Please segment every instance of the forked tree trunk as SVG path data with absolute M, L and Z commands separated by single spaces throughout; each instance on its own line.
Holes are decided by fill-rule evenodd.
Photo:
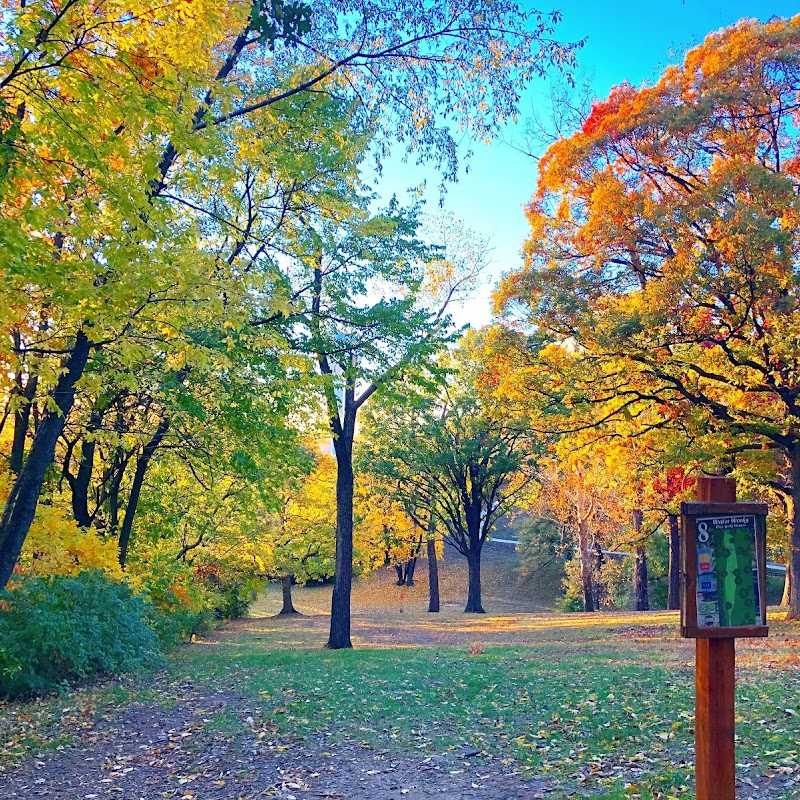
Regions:
M 293 607 L 292 592 L 292 574 L 285 575 L 281 578 L 282 588 L 282 608 L 278 615 L 296 615 L 300 613 Z
M 471 549 L 467 555 L 468 569 L 468 595 L 465 613 L 485 613 L 482 603 L 481 596 L 481 556 L 480 549 Z
M 413 586 L 413 581 L 417 558 L 416 554 L 407 561 L 401 564 L 396 564 L 394 566 L 397 576 L 396 586 Z
M 120 566 L 125 567 L 133 524 L 144 481 L 146 471 L 153 456 L 160 445 L 170 426 L 170 417 L 165 417 L 160 422 L 153 436 L 143 449 L 142 453 L 137 460 L 134 476 L 118 541 L 118 554 Z
M 420 536 L 411 549 L 409 558 L 405 563 L 394 565 L 398 576 L 397 586 L 401 586 L 405 585 L 410 587 L 414 585 L 414 576 L 418 558 L 421 551 L 422 543 L 422 536 Z
M 639 509 L 634 509 L 633 514 L 634 529 L 637 537 L 636 550 L 636 557 L 634 571 L 634 598 L 636 611 L 649 611 L 648 569 L 646 552 L 644 543 L 640 541 L 643 521 L 643 512 Z
M 84 372 L 91 348 L 90 340 L 82 331 L 78 331 L 72 351 L 63 364 L 63 369 L 51 396 L 58 410 L 48 410 L 39 425 L 28 455 L 13 485 L 0 520 L 0 589 L 6 586 L 16 564 L 33 520 L 47 471 L 53 462 L 57 442 L 63 430 L 66 418 L 74 403 L 75 385 Z
M 93 438 L 102 425 L 105 410 L 98 405 L 91 412 L 89 422 L 81 446 L 81 456 L 77 472 L 74 478 L 68 475 L 72 501 L 73 516 L 77 525 L 85 528 L 91 526 L 92 520 L 89 511 L 89 492 L 96 448 Z
M 335 580 L 331 605 L 331 616 L 329 638 L 326 646 L 330 649 L 338 649 L 351 648 L 351 598 L 353 543 L 353 502 L 354 480 L 352 457 L 353 433 L 348 429 L 334 441 L 337 464 L 336 495 L 336 537 Z
M 680 540 L 678 516 L 675 514 L 669 514 L 668 518 L 669 522 L 669 574 L 668 599 L 667 606 L 668 610 L 679 610 L 680 606 Z
M 595 597 L 594 584 L 592 572 L 592 563 L 589 542 L 589 536 L 588 525 L 585 520 L 581 520 L 578 525 L 579 541 L 579 549 L 584 607 L 584 612 L 595 612 Z

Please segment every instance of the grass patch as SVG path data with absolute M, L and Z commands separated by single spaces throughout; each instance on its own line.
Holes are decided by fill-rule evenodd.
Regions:
M 219 734 L 225 737 L 234 737 L 245 731 L 245 726 L 235 713 L 229 709 L 225 709 L 214 713 L 204 725 L 205 729 Z
M 694 646 L 677 638 L 674 614 L 464 616 L 456 611 L 432 617 L 406 610 L 403 615 L 378 614 L 354 620 L 357 650 L 325 651 L 326 618 L 252 619 L 229 625 L 208 640 L 178 649 L 166 672 L 147 682 L 111 683 L 37 701 L 0 706 L 0 754 L 4 760 L 76 742 L 104 715 L 112 716 L 131 702 L 168 707 L 175 704 L 177 687 L 189 684 L 204 708 L 224 701 L 226 708 L 213 712 L 203 726 L 217 738 L 244 745 L 256 737 L 278 752 L 297 747 L 324 756 L 340 742 L 419 759 L 442 759 L 454 771 L 470 760 L 491 758 L 525 777 L 546 781 L 553 797 L 590 796 L 599 800 L 662 800 L 691 797 L 693 780 Z M 797 797 L 800 786 L 800 638 L 794 627 L 773 618 L 771 639 L 737 643 L 737 771 L 746 798 L 751 790 L 774 799 Z M 419 645 L 422 635 L 460 644 L 455 646 Z M 385 646 L 391 640 L 405 646 Z
M 604 637 L 589 645 L 583 628 L 572 642 L 534 644 L 523 647 L 487 647 L 477 655 L 462 647 L 406 647 L 329 652 L 321 649 L 272 650 L 268 631 L 244 647 L 241 640 L 184 650 L 173 669 L 218 688 L 246 695 L 263 724 L 288 744 L 305 741 L 324 751 L 342 741 L 359 742 L 363 747 L 457 759 L 469 753 L 498 758 L 528 777 L 546 778 L 566 795 L 575 789 L 604 798 L 667 798 L 689 794 L 693 769 L 693 668 L 656 640 L 651 647 L 624 641 L 604 622 Z M 788 759 L 795 764 L 798 730 L 794 715 L 785 710 L 788 696 L 797 708 L 800 680 L 797 673 L 752 668 L 739 676 L 737 772 L 757 782 Z

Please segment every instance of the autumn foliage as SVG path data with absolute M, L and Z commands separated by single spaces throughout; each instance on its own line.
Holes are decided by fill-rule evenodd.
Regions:
M 673 426 L 697 452 L 717 454 L 706 463 L 712 468 L 741 469 L 758 459 L 767 485 L 795 509 L 790 565 L 795 585 L 800 577 L 800 367 L 800 295 L 796 279 L 797 254 L 800 249 L 800 100 L 800 17 L 763 24 L 747 20 L 713 35 L 688 53 L 682 65 L 668 68 L 655 85 L 638 89 L 623 83 L 605 101 L 596 102 L 581 129 L 552 145 L 540 163 L 539 186 L 527 210 L 532 233 L 525 248 L 526 266 L 504 279 L 497 300 L 509 315 L 520 313 L 573 353 L 586 355 L 593 381 L 583 397 L 602 404 L 606 421 L 634 417 L 645 427 Z M 800 617 L 800 590 L 792 596 L 792 615 Z M 644 406 L 655 416 L 645 420 L 640 415 Z

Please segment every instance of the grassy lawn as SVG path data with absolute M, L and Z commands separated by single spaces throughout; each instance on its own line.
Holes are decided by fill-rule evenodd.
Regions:
M 328 620 L 321 616 L 283 619 L 265 616 L 233 623 L 205 641 L 183 647 L 171 658 L 169 669 L 154 678 L 92 688 L 31 703 L 0 707 L 0 748 L 11 757 L 30 749 L 61 748 L 81 739 L 81 721 L 115 713 L 134 702 L 170 704 L 175 686 L 190 681 L 197 692 L 228 698 L 228 707 L 211 715 L 206 727 L 227 738 L 255 737 L 275 743 L 275 751 L 314 750 L 324 759 L 341 744 L 442 763 L 452 772 L 489 759 L 526 778 L 547 781 L 551 797 L 644 798 L 693 796 L 693 644 L 677 638 L 677 616 L 666 613 L 638 614 L 465 616 L 453 608 L 435 617 L 407 608 L 403 613 L 387 611 L 354 619 L 356 650 L 331 652 L 323 649 Z M 741 641 L 737 646 L 737 773 L 742 797 L 783 798 L 800 797 L 800 665 L 798 629 L 773 618 L 770 640 Z M 58 735 L 41 735 L 48 722 L 58 721 Z
M 258 620 L 204 647 L 185 648 L 172 664 L 178 674 L 249 697 L 268 734 L 279 736 L 290 747 L 295 741 L 313 742 L 324 751 L 343 739 L 366 747 L 418 753 L 420 758 L 441 757 L 499 757 L 526 777 L 548 778 L 564 795 L 576 792 L 603 796 L 678 797 L 691 791 L 693 754 L 693 645 L 676 638 L 674 614 L 639 615 L 472 617 L 451 613 L 437 619 L 407 613 L 380 620 L 381 631 L 394 625 L 412 631 L 423 624 L 450 633 L 461 631 L 473 644 L 465 646 L 376 646 L 364 638 L 356 651 L 323 651 L 324 621 Z M 796 635 L 790 627 L 777 623 L 772 641 L 741 642 L 738 647 L 737 775 L 757 788 L 775 778 L 797 774 L 800 739 L 800 674 Z M 517 638 L 524 632 L 526 645 L 480 643 Z M 798 786 L 769 796 L 797 796 Z M 364 620 L 367 632 L 376 620 Z

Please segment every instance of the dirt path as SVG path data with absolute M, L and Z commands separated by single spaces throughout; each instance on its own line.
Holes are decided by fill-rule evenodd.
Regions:
M 447 757 L 401 758 L 348 740 L 321 753 L 320 742 L 278 741 L 268 726 L 253 721 L 245 699 L 201 690 L 189 682 L 166 690 L 177 700 L 173 709 L 150 703 L 135 703 L 118 716 L 91 727 L 75 745 L 54 754 L 29 759 L 0 777 L 0 797 L 4 800 L 43 797 L 65 800 L 98 800 L 103 797 L 124 800 L 159 800 L 166 797 L 184 800 L 254 800 L 258 798 L 356 800 L 420 800 L 424 798 L 500 800 L 530 800 L 547 796 L 547 783 L 525 782 L 490 759 L 473 764 L 474 753 L 466 752 Z M 237 733 L 219 729 L 219 717 L 239 722 Z

